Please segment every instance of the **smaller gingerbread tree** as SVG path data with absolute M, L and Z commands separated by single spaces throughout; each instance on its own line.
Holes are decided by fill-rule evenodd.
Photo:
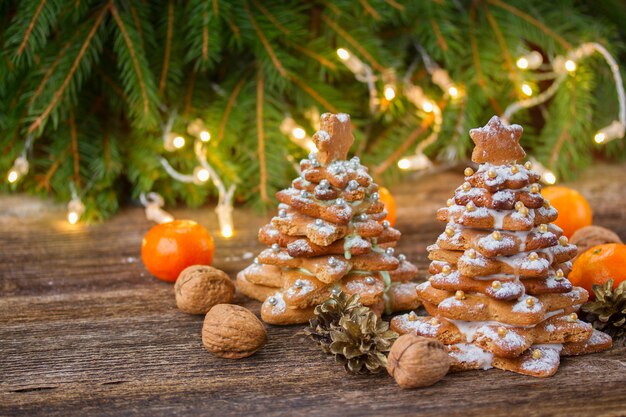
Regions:
M 466 180 L 446 206 L 437 212 L 437 218 L 447 223 L 445 230 L 428 250 L 431 261 L 429 280 L 418 287 L 417 292 L 425 307 L 432 317 L 419 317 L 414 313 L 394 317 L 391 328 L 400 333 L 412 333 L 437 339 L 445 344 L 453 361 L 452 368 L 457 370 L 497 368 L 539 377 L 552 376 L 558 369 L 561 355 L 576 355 L 604 350 L 611 346 L 611 338 L 579 320 L 576 313 L 589 296 L 583 288 L 573 287 L 567 278 L 576 249 L 553 222 L 559 213 L 540 194 L 539 175 L 533 171 L 529 162 L 523 165 L 516 163 L 526 156 L 519 142 L 523 128 L 518 125 L 505 126 L 495 115 L 485 127 L 471 130 L 470 135 L 476 145 L 471 159 L 480 165 L 475 173 L 470 167 L 465 170 Z
M 291 324 L 308 322 L 314 315 L 314 307 L 330 297 L 331 293 L 359 294 L 362 305 L 371 306 L 377 313 L 407 310 L 417 307 L 416 284 L 409 281 L 417 276 L 417 268 L 400 255 L 396 257 L 394 248 L 401 234 L 385 220 L 386 212 L 377 192 L 378 188 L 357 157 L 347 160 L 347 154 L 354 140 L 348 114 L 326 114 L 321 117 L 321 128 L 312 138 L 319 150 L 300 162 L 301 175 L 293 181 L 292 187 L 278 192 L 276 197 L 280 201 L 278 215 L 259 230 L 259 240 L 269 246 L 246 268 L 237 275 L 237 287 L 243 294 L 264 302 L 261 311 L 263 320 L 272 324 Z

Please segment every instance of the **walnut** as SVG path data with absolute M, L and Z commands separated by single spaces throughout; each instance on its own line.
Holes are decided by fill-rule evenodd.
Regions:
M 409 388 L 422 387 L 434 384 L 445 376 L 449 369 L 450 365 L 450 359 L 444 346 L 439 342 L 435 340 L 411 334 L 406 334 L 401 336 L 395 341 L 389 354 L 387 368 L 390 375 L 394 377 L 399 386 L 403 388 Z
M 202 331 L 202 337 L 203 343 L 207 350 L 223 358 L 236 359 L 243 358 L 252 355 L 265 345 L 267 338 L 266 330 L 263 324 L 254 314 L 244 307 L 230 304 L 217 304 L 206 315 Z
M 612 231 L 606 228 L 598 226 L 587 226 L 577 230 L 571 237 L 570 242 L 578 247 L 578 255 L 579 255 L 591 248 L 598 245 L 609 243 L 622 243 L 620 237 Z
M 176 302 L 179 309 L 190 314 L 206 314 L 215 304 L 226 304 L 232 301 L 235 291 L 235 287 L 229 276 L 224 272 L 211 266 L 199 265 L 195 265 L 187 268 L 180 273 L 175 285 L 175 290 Z

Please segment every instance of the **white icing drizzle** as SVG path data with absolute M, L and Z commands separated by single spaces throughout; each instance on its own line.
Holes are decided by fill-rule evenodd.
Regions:
M 554 316 L 565 313 L 564 312 L 564 309 L 558 309 L 560 310 L 556 310 L 549 312 L 547 312 L 544 316 L 543 321 L 544 321 Z
M 352 234 L 354 235 L 345 236 L 344 239 L 344 257 L 348 260 L 350 260 L 352 255 L 350 251 L 351 248 L 355 246 L 355 243 L 361 239 L 361 238 L 362 237 L 357 234 Z
M 391 304 L 390 299 L 388 295 L 388 292 L 391 286 L 391 280 L 390 275 L 388 271 L 379 271 L 379 273 L 383 279 L 385 288 L 384 287 L 384 292 L 383 296 L 385 307 L 385 313 L 387 314 L 391 314 L 392 312 Z

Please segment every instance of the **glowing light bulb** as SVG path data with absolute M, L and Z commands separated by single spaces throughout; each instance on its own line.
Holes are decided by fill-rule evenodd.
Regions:
M 207 181 L 210 177 L 210 174 L 208 170 L 204 168 L 200 167 L 197 167 L 200 169 L 196 169 L 194 173 L 194 176 L 198 182 L 203 183 Z
M 543 63 L 543 56 L 537 51 L 531 51 L 531 52 L 519 58 L 516 62 L 517 67 L 522 70 L 531 70 L 539 68 Z
M 528 69 L 529 65 L 528 59 L 526 57 L 522 57 L 517 60 L 516 64 L 518 68 L 523 69 L 523 70 Z
M 604 133 L 600 132 L 594 136 L 594 141 L 599 144 L 603 143 L 606 139 L 606 135 Z
M 458 88 L 454 86 L 450 86 L 448 89 L 448 94 L 453 98 L 454 98 L 458 97 L 459 93 Z
M 557 179 L 556 180 L 556 176 L 553 172 L 549 171 L 546 171 L 543 175 L 543 181 L 548 184 L 551 185 L 555 184 Z
M 577 68 L 577 63 L 572 60 L 567 60 L 566 62 L 565 60 L 564 66 L 566 70 L 566 71 L 571 72 L 575 71 Z
M 300 127 L 297 127 L 292 130 L 292 135 L 297 139 L 304 139 L 306 135 L 306 133 L 304 129 Z
M 345 61 L 349 59 L 350 58 L 350 54 L 347 50 L 343 48 L 339 48 L 338 50 L 337 48 L 337 54 L 341 60 Z
M 210 133 L 207 131 L 201 131 L 200 134 L 200 139 L 202 142 L 206 142 L 210 141 L 211 137 Z
M 594 137 L 594 141 L 599 144 L 604 144 L 616 139 L 624 137 L 626 130 L 626 126 L 618 120 L 614 120 L 611 124 L 599 130 Z
M 396 96 L 395 88 L 392 86 L 386 86 L 384 90 L 384 94 L 385 98 L 389 101 L 393 100 Z
M 422 109 L 427 113 L 433 112 L 434 108 L 433 104 L 429 101 L 425 101 L 422 105 Z
M 68 222 L 73 225 L 77 223 L 79 217 L 77 213 L 75 212 L 69 212 L 67 218 Z
M 76 224 L 84 212 L 85 211 L 85 207 L 80 198 L 75 196 L 68 204 L 67 209 L 68 207 L 67 221 L 72 225 Z
M 19 179 L 19 175 L 14 169 L 10 170 L 7 176 L 7 179 L 9 183 L 14 183 Z
M 314 153 L 318 152 L 318 149 L 315 143 L 311 140 L 307 140 L 306 145 L 306 146 L 310 152 L 314 152 Z
M 399 168 L 405 170 L 410 168 L 410 164 L 411 165 L 409 160 L 405 158 L 401 159 L 400 159 L 397 164 Z
M 527 96 L 529 96 L 529 97 L 533 95 L 533 90 L 531 86 L 529 84 L 525 83 L 524 83 L 521 88 L 522 92 Z
M 20 179 L 20 178 L 28 173 L 29 169 L 29 162 L 24 155 L 17 157 L 7 175 L 7 179 L 9 183 L 14 183 Z
M 224 224 L 221 228 L 221 235 L 226 238 L 229 238 L 233 236 L 233 230 L 232 226 L 228 224 Z
M 176 136 L 173 140 L 172 145 L 173 143 L 174 148 L 178 149 L 182 148 L 185 144 L 185 139 L 181 136 Z

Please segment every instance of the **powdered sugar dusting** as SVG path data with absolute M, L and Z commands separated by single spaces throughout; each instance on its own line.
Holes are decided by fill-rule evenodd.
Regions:
M 461 364 L 467 364 L 474 368 L 486 370 L 492 368 L 493 355 L 472 344 L 457 344 L 449 346 L 449 356 Z
M 537 349 L 541 354 L 539 358 L 530 357 L 521 362 L 521 369 L 529 372 L 541 374 L 550 373 L 560 365 L 560 352 L 562 349 L 562 345 L 558 344 L 543 344 L 541 345 L 534 345 L 529 349 L 530 353 Z
M 336 117 L 341 123 L 345 123 L 348 122 L 349 118 L 349 115 L 344 113 L 338 113 L 336 116 Z
M 435 337 L 439 328 L 441 325 L 438 323 L 433 325 L 430 321 L 430 318 L 417 317 L 417 320 L 410 320 L 408 314 L 405 314 L 396 318 L 403 329 L 406 329 L 418 335 L 429 337 Z

